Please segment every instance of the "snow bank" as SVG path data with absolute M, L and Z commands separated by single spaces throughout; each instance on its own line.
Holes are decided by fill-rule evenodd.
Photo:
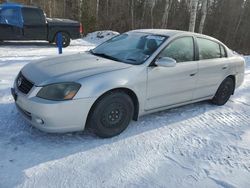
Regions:
M 250 61 L 250 56 L 246 56 L 244 57 L 247 63 L 248 66 Z
M 98 31 L 87 34 L 88 35 L 84 37 L 84 38 L 76 40 L 74 40 L 72 44 L 75 45 L 79 45 L 79 44 L 83 45 L 87 45 L 94 46 L 98 45 L 102 43 L 119 34 L 118 32 L 107 30 L 103 30 L 105 31 Z
M 88 40 L 93 41 L 103 42 L 117 35 L 119 35 L 119 33 L 114 31 L 107 30 L 105 31 L 98 31 L 91 33 L 88 34 L 84 39 L 84 40 Z

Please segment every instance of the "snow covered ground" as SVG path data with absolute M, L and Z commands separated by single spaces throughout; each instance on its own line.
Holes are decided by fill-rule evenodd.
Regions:
M 138 122 L 133 122 L 124 133 L 114 138 L 108 139 L 100 139 L 89 133 L 57 134 L 46 134 L 28 125 L 16 111 L 10 91 L 14 78 L 22 67 L 33 60 L 58 54 L 57 49 L 47 43 L 27 42 L 20 44 L 16 42 L 9 42 L 0 46 L 0 188 L 17 187 L 34 187 L 39 188 L 72 187 L 166 187 L 170 188 L 179 187 L 183 188 L 190 187 L 217 187 L 232 188 L 236 187 L 245 188 L 250 188 L 250 56 L 248 59 L 246 75 L 244 84 L 224 107 L 214 106 L 206 102 L 186 106 L 142 117 Z M 69 47 L 64 49 L 64 53 L 69 53 L 83 51 L 93 47 L 107 38 L 98 39 L 92 35 L 82 40 L 77 40 Z

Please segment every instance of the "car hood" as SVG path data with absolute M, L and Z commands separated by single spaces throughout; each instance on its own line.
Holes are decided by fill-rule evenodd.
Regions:
M 98 74 L 118 70 L 128 68 L 132 66 L 132 65 L 114 61 L 107 59 L 98 57 L 93 55 L 89 53 L 78 53 L 80 54 L 64 55 L 58 56 L 53 58 L 45 59 L 40 60 L 26 65 L 21 71 L 23 75 L 37 86 L 42 86 L 54 83 L 63 82 L 70 82 L 76 81 L 80 79 Z

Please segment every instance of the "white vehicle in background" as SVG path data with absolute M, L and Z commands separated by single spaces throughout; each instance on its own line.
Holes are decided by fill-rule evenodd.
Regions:
M 210 100 L 217 105 L 224 105 L 237 88 L 242 84 L 244 78 L 245 62 L 241 56 L 235 54 L 222 43 L 211 37 L 199 34 L 182 31 L 168 30 L 152 30 L 137 30 L 128 32 L 115 37 L 105 42 L 89 52 L 40 60 L 25 66 L 17 76 L 12 93 L 16 101 L 17 108 L 32 125 L 47 132 L 62 132 L 83 131 L 87 124 L 99 137 L 111 137 L 119 134 L 126 129 L 132 119 L 137 120 L 139 116 L 183 105 L 205 100 Z

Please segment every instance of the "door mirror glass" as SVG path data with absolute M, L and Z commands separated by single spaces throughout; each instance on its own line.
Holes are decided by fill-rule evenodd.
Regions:
M 163 67 L 175 67 L 177 62 L 175 62 L 177 61 L 173 59 L 168 57 L 162 57 L 158 59 L 155 64 L 158 66 Z

